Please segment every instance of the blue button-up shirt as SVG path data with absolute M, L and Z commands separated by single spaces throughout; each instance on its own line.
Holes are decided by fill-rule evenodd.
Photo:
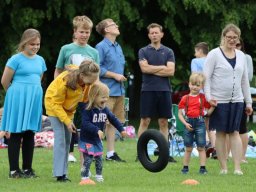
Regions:
M 125 94 L 124 85 L 123 87 L 123 82 L 119 82 L 112 78 L 106 78 L 105 75 L 107 71 L 113 72 L 116 73 L 123 75 L 124 73 L 125 64 L 125 60 L 123 52 L 121 47 L 117 42 L 113 43 L 109 40 L 109 39 L 105 38 L 103 40 L 96 45 L 96 49 L 98 50 L 100 58 L 100 80 L 108 86 L 110 90 L 110 96 L 121 96 Z

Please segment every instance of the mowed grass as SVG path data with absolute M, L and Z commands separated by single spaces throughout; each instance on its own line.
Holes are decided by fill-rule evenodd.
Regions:
M 52 149 L 38 148 L 35 149 L 34 160 L 34 168 L 40 177 L 36 179 L 8 179 L 8 172 L 9 170 L 7 154 L 7 149 L 0 149 L 0 192 L 7 192 L 74 192 L 140 192 L 160 192 L 175 191 L 190 192 L 194 191 L 201 192 L 228 192 L 232 191 L 237 192 L 241 191 L 245 192 L 255 191 L 256 163 L 256 159 L 250 158 L 248 160 L 249 164 L 242 164 L 243 176 L 239 176 L 233 175 L 233 166 L 231 160 L 229 160 L 229 173 L 226 175 L 219 175 L 219 166 L 218 161 L 210 159 L 207 162 L 208 175 L 201 175 L 198 173 L 199 167 L 199 161 L 197 157 L 191 158 L 190 170 L 189 174 L 185 175 L 181 174 L 182 162 L 182 157 L 174 157 L 179 162 L 175 163 L 169 163 L 167 167 L 162 171 L 158 173 L 152 173 L 144 169 L 140 163 L 141 162 L 135 162 L 136 152 L 136 139 L 126 139 L 122 142 L 118 141 L 116 144 L 116 149 L 121 157 L 125 159 L 128 163 L 120 163 L 104 161 L 103 175 L 105 180 L 104 183 L 98 183 L 94 186 L 79 186 L 80 176 L 80 163 L 69 163 L 69 178 L 73 181 L 66 183 L 57 183 L 55 179 L 52 176 Z M 180 183 L 187 179 L 195 179 L 201 183 L 195 186 L 183 185 Z M 77 148 L 75 148 L 75 155 L 79 160 L 79 154 Z M 91 170 L 93 174 L 95 174 L 94 165 L 93 165 Z M 106 144 L 104 141 L 104 147 Z

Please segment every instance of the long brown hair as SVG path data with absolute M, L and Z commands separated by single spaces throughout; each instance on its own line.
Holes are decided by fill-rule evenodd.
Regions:
M 91 60 L 85 60 L 80 64 L 79 68 L 75 69 L 70 69 L 68 70 L 69 72 L 66 78 L 67 78 L 67 82 L 66 85 L 67 87 L 73 89 L 71 90 L 76 90 L 77 88 L 77 82 L 78 84 L 80 74 L 83 74 L 85 76 L 91 76 L 89 75 L 97 73 L 99 74 L 100 69 L 98 64 Z

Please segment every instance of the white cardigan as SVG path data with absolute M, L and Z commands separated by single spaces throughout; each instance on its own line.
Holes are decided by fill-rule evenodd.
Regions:
M 233 102 L 231 103 L 240 102 L 244 102 L 245 100 L 247 107 L 252 106 L 252 102 L 248 77 L 247 67 L 247 63 L 245 55 L 241 50 L 235 50 L 236 58 L 236 64 L 234 69 L 231 65 L 223 55 L 219 47 L 210 51 L 207 56 L 204 66 L 203 70 L 205 77 L 206 75 L 206 80 L 204 90 L 207 100 L 215 99 L 219 103 L 226 103 Z

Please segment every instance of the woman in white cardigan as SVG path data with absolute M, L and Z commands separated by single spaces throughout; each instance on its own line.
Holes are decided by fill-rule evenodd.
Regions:
M 206 77 L 205 89 L 204 90 L 207 99 L 212 106 L 216 104 L 212 101 L 217 99 L 217 105 L 210 119 L 210 126 L 212 129 L 216 129 L 216 149 L 221 168 L 220 174 L 227 174 L 226 144 L 226 135 L 229 135 L 229 145 L 230 145 L 234 163 L 234 174 L 239 175 L 243 175 L 240 165 L 242 153 L 242 144 L 239 135 L 240 122 L 242 117 L 244 100 L 246 104 L 246 114 L 249 115 L 253 112 L 252 106 L 252 102 L 248 77 L 245 54 L 241 51 L 236 49 L 236 45 L 241 33 L 240 29 L 235 24 L 229 24 L 222 30 L 221 39 L 221 45 L 208 53 L 204 66 L 204 73 Z

